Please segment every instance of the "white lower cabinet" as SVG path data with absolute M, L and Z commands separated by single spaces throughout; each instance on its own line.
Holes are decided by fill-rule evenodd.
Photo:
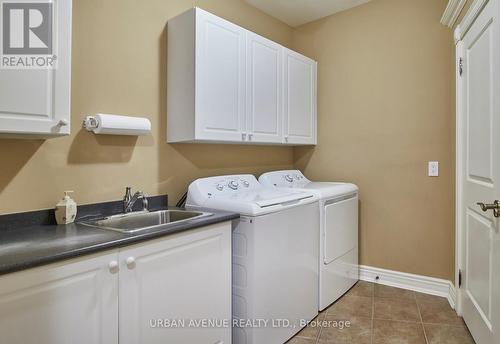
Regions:
M 89 256 L 6 275 L 0 277 L 0 343 L 17 344 L 80 344 L 174 343 L 178 344 L 215 343 L 231 343 L 231 327 L 225 324 L 231 320 L 231 222 L 226 222 L 180 233 L 97 255 Z
M 118 270 L 109 268 L 110 262 L 117 262 L 119 253 L 115 252 L 73 260 L 2 276 L 0 280 L 0 343 L 13 344 L 109 344 L 118 343 Z
M 135 344 L 139 343 L 156 344 L 174 343 L 178 344 L 215 343 L 231 343 L 231 328 L 226 326 L 213 327 L 200 321 L 230 321 L 231 317 L 231 224 L 216 225 L 163 239 L 126 248 L 120 252 L 120 319 L 119 323 L 120 335 L 120 344 Z

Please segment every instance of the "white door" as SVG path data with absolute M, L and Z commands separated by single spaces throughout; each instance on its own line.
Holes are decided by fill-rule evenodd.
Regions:
M 32 69 L 0 69 L 0 134 L 31 134 L 46 137 L 53 135 L 64 135 L 70 133 L 70 81 L 71 63 L 70 59 L 71 45 L 71 1 L 61 0 L 53 1 L 57 23 L 53 38 L 58 48 L 53 55 L 57 55 L 57 68 L 48 70 Z M 3 59 L 8 59 L 12 55 L 4 55 Z
M 120 280 L 119 284 L 120 302 L 120 344 L 146 343 L 151 344 L 178 343 L 200 344 L 231 343 L 231 328 L 218 323 L 208 324 L 190 323 L 190 321 L 212 320 L 221 321 L 231 319 L 231 223 L 227 222 L 196 230 L 182 233 L 120 250 Z
M 278 44 L 262 37 L 251 32 L 247 31 L 247 66 L 246 70 L 247 76 L 247 85 L 246 89 L 247 95 L 246 113 L 247 131 L 247 139 L 249 142 L 272 143 L 281 143 L 283 139 L 282 136 L 282 97 L 281 93 L 282 87 L 282 47 Z
M 462 284 L 460 291 L 463 317 L 478 344 L 499 343 L 493 339 L 494 333 L 500 331 L 499 304 L 500 276 L 499 272 L 500 262 L 499 255 L 500 247 L 499 218 L 494 216 L 493 210 L 483 211 L 477 203 L 493 204 L 495 200 L 500 200 L 500 96 L 500 52 L 498 18 L 498 13 L 494 8 L 495 1 L 491 0 L 484 9 L 463 39 L 461 55 L 463 66 L 463 73 L 460 79 L 462 95 L 459 101 L 463 103 L 462 112 L 461 134 L 463 190 L 461 215 L 462 231 L 460 236 L 462 241 L 460 265 L 462 272 Z
M 316 62 L 302 55 L 288 49 L 284 48 L 284 106 L 284 142 L 290 144 L 316 144 Z
M 245 29 L 197 8 L 196 13 L 196 102 L 196 139 L 200 140 L 231 141 L 243 141 L 245 102 Z
M 117 261 L 118 256 L 117 252 L 113 252 L 41 267 L 16 273 L 4 275 L 0 279 L 0 343 L 25 344 L 29 343 L 46 344 L 87 344 L 91 343 L 109 344 L 118 343 L 118 269 L 109 264 Z

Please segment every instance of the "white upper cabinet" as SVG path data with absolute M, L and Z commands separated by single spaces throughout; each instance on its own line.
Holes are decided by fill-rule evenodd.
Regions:
M 305 61 L 311 70 L 302 69 L 286 60 L 289 50 L 278 44 L 198 8 L 194 8 L 168 21 L 167 88 L 167 142 L 190 142 L 264 144 L 315 144 L 316 103 L 316 62 L 294 52 L 299 61 Z M 285 102 L 290 99 L 288 106 L 298 106 L 300 109 L 289 112 L 291 126 L 285 126 L 286 119 Z M 296 99 L 286 98 L 287 85 Z M 304 124 L 315 128 L 297 129 L 296 127 Z M 285 130 L 290 141 L 285 141 Z M 288 77 L 289 70 L 294 74 Z M 287 69 L 287 62 L 291 68 Z
M 12 8 L 6 8 L 7 3 L 3 5 L 4 16 L 8 17 L 10 21 L 9 36 L 5 32 L 2 50 L 2 64 L 0 68 L 0 137 L 47 138 L 55 136 L 66 135 L 70 133 L 70 84 L 71 62 L 71 0 L 54 0 L 52 4 L 53 16 L 51 16 L 50 9 L 46 12 L 28 8 L 31 4 L 14 4 Z M 44 37 L 44 31 L 36 36 L 29 28 L 25 28 L 22 13 L 27 17 L 41 13 L 42 20 L 52 20 L 51 24 L 41 24 L 53 29 L 48 31 L 54 33 L 50 36 Z M 39 56 L 51 57 L 56 55 L 56 68 L 37 69 L 22 67 L 21 62 L 28 64 L 44 63 L 43 66 L 51 64 Z M 50 55 L 38 55 L 37 49 L 53 49 L 52 52 L 43 50 L 43 54 L 50 52 Z M 25 39 L 15 35 L 16 32 L 24 32 Z M 7 46 L 17 50 L 10 51 L 6 50 Z
M 316 80 L 317 62 L 286 48 L 284 48 L 284 137 L 285 143 L 292 144 L 316 144 L 316 133 L 317 129 L 316 110 Z
M 203 11 L 199 11 L 196 16 L 196 59 L 195 108 L 197 109 L 195 122 L 197 139 L 206 140 L 237 141 L 241 140 L 244 129 L 245 95 L 245 30 L 229 22 Z
M 282 50 L 283 48 L 278 44 L 253 33 L 247 31 L 247 66 L 246 70 L 247 92 L 246 103 L 247 107 L 246 112 L 248 142 L 261 142 L 278 143 L 282 143 Z

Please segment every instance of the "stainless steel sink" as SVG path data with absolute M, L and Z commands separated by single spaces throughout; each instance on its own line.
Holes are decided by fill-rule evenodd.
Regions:
M 173 226 L 180 223 L 213 215 L 212 213 L 187 210 L 161 210 L 163 211 L 147 212 L 148 211 L 122 214 L 112 216 L 98 220 L 81 223 L 85 225 L 127 233 L 132 233 L 149 229 L 161 226 Z

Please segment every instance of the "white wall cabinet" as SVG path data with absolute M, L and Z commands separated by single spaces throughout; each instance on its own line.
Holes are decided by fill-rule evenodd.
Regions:
M 196 102 L 195 109 L 203 109 L 195 122 L 195 132 L 197 137 L 202 140 L 240 141 L 246 124 L 244 123 L 245 79 L 244 73 L 245 55 L 245 30 L 229 22 L 220 19 L 206 12 L 202 11 L 197 14 L 196 36 L 197 56 L 196 73 L 197 81 L 195 85 Z
M 70 134 L 70 95 L 71 63 L 71 28 L 72 2 L 68 0 L 53 0 L 54 22 L 53 38 L 54 46 L 58 48 L 54 53 L 57 58 L 57 69 L 0 69 L 0 137 L 31 138 L 47 138 Z M 5 59 L 12 55 L 4 55 Z
M 246 99 L 246 116 L 247 140 L 250 142 L 281 143 L 283 141 L 282 130 L 283 126 L 282 115 L 282 52 L 283 48 L 278 44 L 253 33 L 247 32 L 247 41 L 246 90 L 247 94 Z
M 216 224 L 96 255 L 80 258 L 6 275 L 0 277 L 0 343 L 19 344 L 33 343 L 44 344 L 71 344 L 182 343 L 231 343 L 231 326 L 214 327 L 190 326 L 189 320 L 207 319 L 231 322 L 231 222 Z M 164 319 L 185 320 L 185 328 L 166 327 Z
M 317 131 L 316 116 L 316 62 L 289 49 L 284 48 L 284 115 L 284 139 L 286 143 L 293 144 L 316 144 Z
M 237 143 L 254 144 L 316 144 L 316 62 L 267 39 L 198 8 L 194 8 L 168 21 L 167 124 L 167 142 Z M 290 61 L 292 55 L 295 59 Z

